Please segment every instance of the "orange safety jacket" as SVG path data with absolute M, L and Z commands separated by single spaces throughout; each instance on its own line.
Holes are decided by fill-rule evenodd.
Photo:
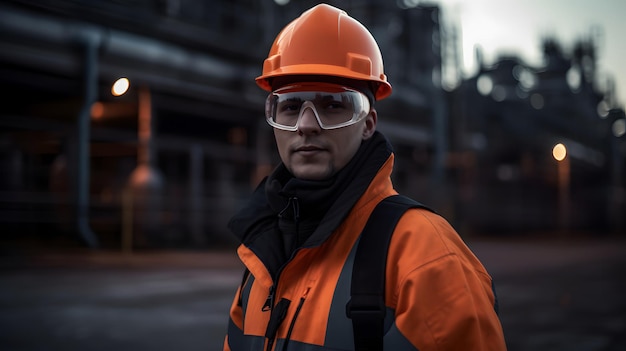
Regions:
M 440 216 L 424 209 L 410 209 L 399 220 L 389 246 L 386 269 L 385 303 L 387 310 L 385 321 L 384 349 L 397 351 L 408 350 L 454 350 L 491 351 L 506 350 L 502 328 L 494 308 L 496 302 L 490 275 L 448 222 Z M 390 178 L 393 165 L 393 153 L 382 167 L 344 221 L 327 240 L 319 246 L 299 249 L 282 270 L 277 282 L 273 280 L 268 270 L 254 252 L 243 244 L 236 251 L 250 273 L 237 292 L 230 311 L 230 320 L 224 344 L 224 350 L 319 350 L 354 350 L 352 322 L 346 315 L 346 305 L 350 298 L 352 265 L 359 236 L 375 206 L 383 199 L 396 194 Z M 274 289 L 272 305 L 286 307 L 274 337 L 266 338 L 266 332 L 271 313 L 267 305 L 270 289 Z

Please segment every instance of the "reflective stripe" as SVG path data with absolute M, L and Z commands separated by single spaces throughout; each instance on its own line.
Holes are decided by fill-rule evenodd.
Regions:
M 420 351 L 412 345 L 401 333 L 396 326 L 394 322 L 384 337 L 384 350 L 397 351 Z M 307 344 L 292 340 L 290 339 L 288 351 L 335 351 L 339 350 L 337 347 L 329 345 L 328 342 L 323 346 Z M 283 339 L 277 340 L 275 350 L 282 350 L 285 340 Z M 394 311 L 388 308 L 388 312 L 394 313 Z M 340 350 L 352 350 L 352 348 L 347 349 L 343 348 Z M 345 335 L 343 339 L 347 339 Z
M 403 351 L 418 351 L 418 349 L 412 345 L 406 337 L 398 330 L 397 326 L 394 322 L 389 329 L 386 334 L 383 340 L 384 350 Z M 386 314 L 390 314 L 393 316 L 395 311 L 388 309 Z
M 358 240 L 353 246 L 347 258 L 337 281 L 329 313 L 325 339 L 325 345 L 331 349 L 354 350 L 354 342 L 353 338 L 352 321 L 346 317 L 346 305 L 350 298 L 350 292 L 352 271 Z
M 245 284 L 242 288 L 242 314 L 243 317 L 242 326 L 245 326 L 246 317 L 247 308 L 251 289 L 255 279 L 253 275 L 249 274 Z
M 352 273 L 355 255 L 358 244 L 358 240 L 354 245 L 343 267 L 336 286 L 329 314 L 325 345 L 332 349 L 341 349 L 350 350 L 354 349 L 354 343 L 352 321 L 346 316 L 346 305 L 350 298 L 350 293 Z M 395 310 L 387 308 L 384 321 L 385 339 L 389 339 L 386 335 L 396 335 L 396 333 L 390 334 L 392 326 L 395 326 Z M 397 332 L 398 336 L 405 340 L 399 332 Z
M 228 345 L 232 351 L 257 350 L 262 350 L 264 345 L 265 337 L 258 336 L 244 335 L 242 329 L 241 331 L 230 318 L 228 329 Z
M 242 331 L 237 328 L 232 321 L 229 324 L 228 337 L 230 349 L 234 351 L 255 350 L 262 350 L 264 345 L 264 338 L 260 336 L 255 336 L 243 335 Z M 401 334 L 394 322 L 385 336 L 384 341 L 384 349 L 396 351 L 419 351 Z M 307 344 L 293 340 L 289 340 L 289 351 L 323 351 L 338 350 L 336 346 L 329 345 L 323 346 Z M 276 340 L 275 350 L 282 350 L 286 339 L 281 339 Z M 350 333 L 342 338 L 352 340 Z M 393 315 L 394 310 L 387 310 Z M 351 347 L 346 350 L 351 350 Z
M 323 346 L 308 344 L 292 340 L 289 340 L 288 351 L 339 351 L 335 348 L 331 348 L 327 346 Z M 284 339 L 278 339 L 274 350 L 282 350 L 283 345 L 285 341 Z
M 358 241 L 353 246 L 343 266 L 336 284 L 329 312 L 324 346 L 307 344 L 293 340 L 288 341 L 288 351 L 353 350 L 354 346 L 352 322 L 346 315 L 346 305 L 350 298 L 350 291 L 353 265 Z M 385 350 L 404 351 L 416 351 L 417 349 L 404 337 L 395 324 L 395 310 L 387 308 L 384 325 L 385 331 L 384 344 Z M 228 337 L 230 346 L 232 351 L 247 350 L 262 350 L 264 345 L 265 337 L 245 335 L 231 320 L 229 324 Z M 253 275 L 250 275 L 243 288 L 242 297 L 242 307 L 245 325 L 246 311 L 252 286 L 255 280 Z M 278 338 L 274 350 L 282 350 L 286 339 Z M 306 318 L 306 316 L 299 317 Z

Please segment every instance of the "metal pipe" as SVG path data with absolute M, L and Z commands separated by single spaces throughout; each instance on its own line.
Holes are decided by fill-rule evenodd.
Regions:
M 93 103 L 97 100 L 98 84 L 98 52 L 100 45 L 100 36 L 95 33 L 87 33 L 78 38 L 80 43 L 84 50 L 84 98 L 82 106 L 77 119 L 77 164 L 76 219 L 77 231 L 81 238 L 88 247 L 96 249 L 99 245 L 98 240 L 91 228 L 89 223 L 90 191 L 90 131 L 91 109 Z
M 96 25 L 70 21 L 64 21 L 47 16 L 24 12 L 14 8 L 0 5 L 0 32 L 28 39 L 52 44 L 56 52 L 62 52 L 68 45 L 72 45 L 73 35 L 77 33 L 81 35 L 90 36 L 96 35 L 100 36 L 101 45 L 105 46 L 105 53 L 106 63 L 115 67 L 122 66 L 136 65 L 136 70 L 158 77 L 165 75 L 173 77 L 175 81 L 183 83 L 185 79 L 178 78 L 183 74 L 187 74 L 196 81 L 202 83 L 214 80 L 221 80 L 230 81 L 238 78 L 247 81 L 254 77 L 256 73 L 256 67 L 250 67 L 246 69 L 220 57 L 191 50 L 151 38 Z M 37 66 L 50 64 L 48 57 L 38 53 L 31 56 L 28 63 Z M 62 62 L 69 57 L 63 56 L 56 61 L 57 67 L 61 66 L 71 69 L 73 62 Z M 0 56 L 10 59 L 20 52 L 0 52 Z M 150 67 L 146 71 L 141 67 Z M 24 58 L 19 56 L 15 58 Z

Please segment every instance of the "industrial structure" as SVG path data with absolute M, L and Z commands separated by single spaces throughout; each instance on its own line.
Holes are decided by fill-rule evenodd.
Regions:
M 20 0 L 0 4 L 0 63 L 3 103 L 0 113 L 0 226 L 5 240 L 67 238 L 91 247 L 207 247 L 231 242 L 225 223 L 240 203 L 278 162 L 272 132 L 263 119 L 264 94 L 254 83 L 271 42 L 281 27 L 317 2 L 310 1 L 286 2 L 263 0 L 212 1 L 180 0 L 86 1 Z M 475 76 L 459 80 L 453 89 L 445 89 L 441 82 L 445 70 L 458 70 L 456 33 L 442 24 L 439 7 L 384 0 L 328 1 L 344 9 L 371 29 L 383 52 L 386 72 L 395 90 L 392 96 L 378 104 L 380 130 L 388 136 L 396 151 L 395 183 L 398 190 L 436 208 L 458 226 L 463 235 L 494 232 L 503 235 L 533 231 L 584 231 L 596 234 L 624 232 L 625 193 L 624 184 L 625 143 L 624 116 L 609 87 L 597 88 L 594 37 L 580 41 L 573 53 L 564 53 L 555 40 L 544 40 L 546 65 L 534 68 L 511 56 L 491 65 L 482 64 Z M 117 97 L 110 89 L 116 80 L 124 76 L 130 83 L 127 92 Z M 552 148 L 559 142 L 568 148 L 565 163 L 553 159 Z

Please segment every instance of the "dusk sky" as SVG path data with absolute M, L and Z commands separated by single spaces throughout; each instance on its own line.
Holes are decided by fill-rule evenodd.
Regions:
M 548 35 L 558 39 L 567 54 L 578 38 L 588 38 L 594 30 L 600 34 L 597 51 L 597 63 L 601 83 L 607 82 L 606 77 L 613 77 L 619 106 L 624 107 L 626 103 L 626 34 L 626 1 L 617 0 L 447 0 L 430 0 L 417 3 L 433 3 L 442 5 L 444 25 L 453 25 L 457 27 L 461 42 L 464 71 L 466 76 L 476 72 L 475 52 L 474 48 L 478 45 L 482 50 L 486 64 L 493 63 L 498 56 L 503 54 L 520 56 L 529 65 L 538 66 L 542 65 L 541 40 Z

